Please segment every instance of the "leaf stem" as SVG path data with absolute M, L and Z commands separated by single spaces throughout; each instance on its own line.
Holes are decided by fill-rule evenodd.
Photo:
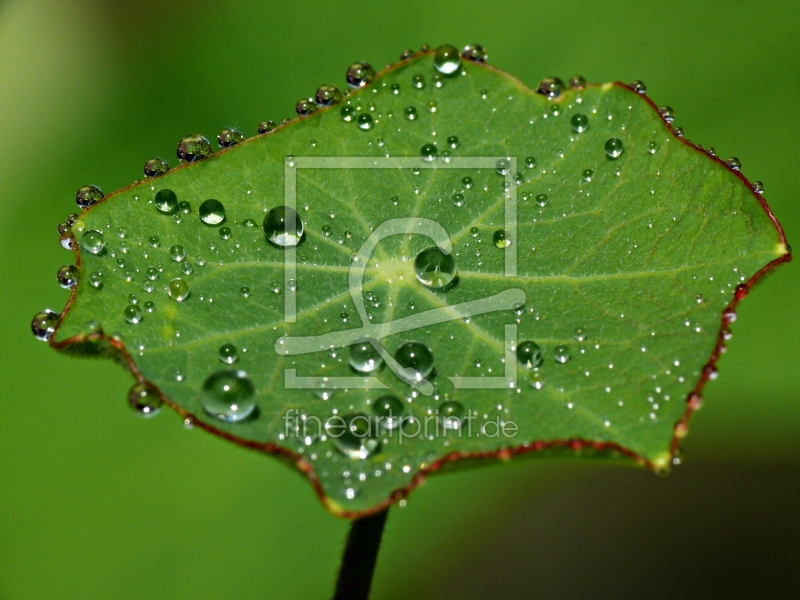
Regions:
M 378 553 L 386 520 L 388 515 L 388 508 L 375 514 L 352 521 L 343 555 L 333 600 L 364 600 L 368 599 Z

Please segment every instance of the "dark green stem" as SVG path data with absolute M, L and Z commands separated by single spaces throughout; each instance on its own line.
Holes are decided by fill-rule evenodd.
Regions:
M 388 509 L 372 515 L 352 521 L 343 555 L 333 600 L 364 600 L 368 599 L 378 553 L 386 520 L 388 515 Z

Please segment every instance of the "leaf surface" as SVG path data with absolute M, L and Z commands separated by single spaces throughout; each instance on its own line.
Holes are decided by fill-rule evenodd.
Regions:
M 72 230 L 81 276 L 50 344 L 68 352 L 116 356 L 141 381 L 149 381 L 187 420 L 241 444 L 282 456 L 306 473 L 331 512 L 355 517 L 401 498 L 426 475 L 459 458 L 504 459 L 534 450 L 607 457 L 626 455 L 656 470 L 667 469 L 704 382 L 717 374 L 714 366 L 736 304 L 764 270 L 790 258 L 783 233 L 763 201 L 739 172 L 678 137 L 646 97 L 619 83 L 563 90 L 554 100 L 533 92 L 511 77 L 485 65 L 464 61 L 454 77 L 438 75 L 429 52 L 393 66 L 337 104 L 228 149 L 110 195 L 84 212 Z M 204 387 L 215 372 L 242 370 L 254 389 L 255 411 L 240 422 L 226 422 L 210 414 Z M 423 251 L 443 242 L 437 223 L 450 241 L 458 276 L 441 290 L 422 283 L 415 273 L 415 258 Z M 294 251 L 268 243 L 262 223 L 268 210 L 291 203 L 291 188 L 306 233 Z M 335 417 L 376 416 L 390 394 L 406 422 L 394 429 L 370 420 L 371 434 L 359 441 L 360 431 L 341 437 Z M 411 383 L 391 363 L 409 340 L 424 344 L 433 354 L 432 370 Z M 352 343 L 374 338 L 386 354 L 374 373 L 355 372 L 350 363 Z M 191 212 L 164 215 L 155 208 L 156 193 L 166 188 L 191 205 Z M 224 204 L 225 222 L 212 227 L 200 220 L 200 205 L 210 198 Z M 102 233 L 106 247 L 96 255 L 79 248 L 82 238 L 90 229 Z M 177 277 L 188 283 L 189 296 L 180 302 L 170 297 L 168 284 Z M 296 322 L 287 322 L 287 296 L 295 286 Z M 230 365 L 220 359 L 220 348 L 232 344 L 238 358 Z M 435 145 L 439 157 L 429 162 L 420 157 L 426 144 Z M 623 153 L 610 157 L 606 142 L 618 138 Z M 285 275 L 287 252 L 296 256 L 295 275 Z M 169 257 L 174 244 L 186 250 L 182 263 Z M 498 174 L 498 159 L 509 160 L 509 175 Z M 350 277 L 361 269 L 362 281 L 354 289 Z M 342 107 L 353 108 L 353 120 L 343 120 Z M 136 325 L 126 321 L 126 312 L 142 316 Z M 377 232 L 393 232 L 369 247 Z M 307 160 L 333 156 L 331 164 Z

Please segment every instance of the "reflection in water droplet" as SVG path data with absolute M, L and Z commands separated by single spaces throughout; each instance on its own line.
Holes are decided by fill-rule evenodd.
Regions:
M 415 274 L 418 280 L 425 285 L 433 289 L 439 289 L 444 288 L 453 282 L 457 274 L 457 266 L 453 253 L 447 254 L 437 247 L 430 247 L 420 252 L 415 259 L 414 266 Z
M 295 110 L 299 116 L 305 116 L 311 114 L 317 110 L 317 106 L 312 98 L 303 98 L 297 102 Z
M 219 229 L 219 235 L 221 239 L 226 240 L 230 238 L 232 234 L 232 232 L 230 228 L 226 226 L 224 226 Z
M 270 210 L 265 216 L 263 226 L 268 242 L 274 246 L 281 248 L 296 246 L 300 243 L 303 237 L 304 229 L 304 225 L 302 220 L 295 210 L 289 207 L 283 206 L 279 206 Z
M 565 86 L 561 79 L 554 77 L 543 79 L 536 91 L 538 93 L 543 95 L 549 99 L 556 99 L 561 93 Z
M 225 209 L 222 203 L 215 199 L 206 199 L 200 206 L 198 210 L 199 217 L 204 224 L 211 226 L 216 226 L 222 224 L 225 220 L 226 216 Z
M 181 302 L 187 299 L 191 291 L 188 284 L 185 280 L 178 278 L 174 278 L 168 285 L 168 292 L 170 297 L 174 300 Z
M 162 189 L 155 194 L 154 204 L 157 210 L 163 214 L 170 215 L 174 213 L 178 210 L 178 201 L 175 192 L 169 189 Z
M 346 75 L 346 80 L 349 86 L 355 88 L 363 87 L 371 82 L 375 75 L 374 69 L 367 62 L 359 62 L 351 65 L 348 69 Z
M 85 185 L 78 189 L 76 196 L 76 202 L 81 209 L 86 208 L 103 199 L 104 195 L 100 188 L 94 185 Z
M 542 365 L 543 361 L 543 355 L 540 347 L 535 343 L 531 341 L 525 341 L 518 344 L 516 351 L 519 362 L 527 369 L 535 369 Z
M 130 389 L 128 395 L 128 402 L 131 408 L 137 412 L 140 416 L 147 418 L 152 417 L 158 414 L 163 405 L 163 401 L 157 391 L 151 384 L 144 382 L 136 382 Z
M 672 108 L 668 106 L 663 106 L 658 109 L 658 111 L 664 120 L 664 121 L 668 123 L 672 123 L 674 119 L 674 112 Z
M 218 357 L 220 361 L 227 364 L 231 364 L 235 363 L 238 359 L 238 354 L 237 350 L 235 346 L 231 344 L 223 344 L 219 349 L 218 353 Z
M 244 140 L 243 134 L 235 129 L 225 128 L 218 134 L 218 143 L 221 148 L 227 148 L 237 144 Z
M 154 157 L 147 160 L 144 166 L 143 170 L 145 177 L 153 178 L 164 174 L 169 171 L 169 166 L 167 162 L 158 157 Z
M 142 311 L 136 304 L 131 304 L 126 306 L 123 312 L 123 315 L 126 321 L 130 324 L 139 324 L 142 319 Z
M 615 159 L 622 155 L 623 151 L 624 153 L 623 142 L 618 138 L 610 138 L 605 144 L 605 151 L 608 157 Z
M 375 348 L 368 342 L 360 342 L 349 347 L 349 364 L 356 371 L 364 373 L 371 373 L 380 369 L 384 362 Z
M 207 139 L 201 135 L 197 134 L 193 134 L 182 138 L 177 147 L 176 152 L 177 156 L 181 161 L 190 162 L 209 157 L 213 152 L 211 146 Z
M 641 81 L 637 80 L 632 82 L 629 86 L 632 90 L 640 94 L 646 94 L 646 85 Z
M 479 62 L 484 63 L 487 59 L 487 53 L 485 49 L 480 45 L 476 44 L 466 45 L 461 54 L 463 58 L 475 62 Z
M 76 266 L 70 265 L 65 265 L 58 270 L 57 277 L 59 284 L 66 289 L 74 287 L 78 283 L 79 272 Z
M 36 338 L 42 341 L 47 341 L 53 334 L 60 315 L 57 313 L 49 309 L 45 309 L 45 310 L 35 315 L 32 320 L 31 325 L 32 332 Z
M 316 103 L 320 106 L 328 106 L 340 102 L 343 96 L 340 90 L 335 85 L 329 84 L 323 84 L 316 90 L 315 99 Z
M 269 133 L 276 128 L 276 124 L 272 120 L 268 120 L 260 123 L 258 129 L 259 134 Z
M 493 242 L 496 247 L 501 248 L 506 248 L 511 244 L 511 240 L 506 231 L 502 229 L 494 231 L 493 238 Z
M 571 119 L 571 126 L 574 131 L 580 133 L 585 132 L 589 127 L 589 120 L 587 116 L 583 114 L 575 114 Z
M 256 406 L 255 401 L 255 387 L 244 371 L 238 370 L 223 370 L 213 374 L 206 379 L 203 385 L 200 398 L 202 406 L 206 413 L 220 420 L 231 423 L 242 421 L 252 414 Z
M 568 347 L 561 345 L 555 347 L 553 357 L 554 355 L 554 359 L 557 363 L 564 364 L 566 363 L 571 359 Z
M 169 250 L 169 255 L 172 260 L 176 262 L 181 262 L 186 258 L 186 253 L 184 247 L 180 245 L 173 245 Z
M 86 251 L 92 254 L 99 254 L 105 247 L 105 238 L 101 233 L 95 230 L 90 230 L 85 232 L 81 240 L 81 247 Z
M 735 157 L 731 157 L 725 161 L 726 165 L 730 168 L 735 171 L 739 171 L 741 167 L 741 163 L 739 159 Z

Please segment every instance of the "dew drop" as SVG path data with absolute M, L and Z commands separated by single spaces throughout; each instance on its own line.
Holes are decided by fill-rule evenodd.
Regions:
M 506 248 L 511 244 L 511 240 L 507 233 L 504 229 L 499 229 L 494 232 L 493 237 L 493 242 L 496 247 L 501 248 Z
M 379 421 L 380 426 L 386 429 L 391 430 L 395 429 L 400 425 L 405 408 L 401 400 L 391 395 L 386 395 L 377 399 L 372 405 L 372 411 L 376 416 L 381 417 Z
M 446 401 L 439 407 L 439 415 L 442 420 L 445 429 L 454 430 L 460 429 L 462 424 L 462 418 L 465 411 L 463 406 L 460 402 L 454 401 Z
M 57 275 L 57 279 L 62 288 L 68 289 L 73 287 L 78 283 L 79 272 L 76 266 L 70 265 L 65 265 L 58 270 Z
M 187 299 L 190 294 L 190 289 L 188 284 L 185 280 L 178 278 L 174 278 L 168 285 L 168 292 L 171 299 L 181 302 Z
M 105 247 L 105 237 L 98 231 L 94 230 L 90 230 L 85 232 L 81 240 L 81 247 L 88 252 L 95 255 L 101 253 Z
M 374 125 L 374 121 L 372 115 L 368 113 L 363 113 L 357 116 L 356 122 L 359 128 L 364 131 L 367 131 L 372 129 Z
M 467 176 L 462 178 L 461 182 L 462 186 L 466 189 L 471 189 L 473 185 L 473 179 Z
M 568 84 L 571 89 L 582 89 L 586 86 L 586 82 L 585 78 L 579 75 L 571 77 Z
M 316 111 L 317 107 L 315 101 L 311 98 L 303 98 L 298 101 L 295 108 L 295 112 L 300 116 L 306 116 L 311 114 Z
M 206 158 L 213 153 L 212 147 L 206 138 L 198 134 L 192 134 L 181 139 L 177 147 L 176 152 L 177 156 L 181 161 L 188 162 Z
M 178 201 L 175 192 L 169 189 L 162 189 L 157 192 L 155 196 L 154 203 L 155 206 L 158 211 L 163 214 L 170 215 L 174 213 L 178 210 Z
M 76 204 L 82 209 L 87 208 L 90 206 L 103 199 L 104 195 L 100 188 L 94 185 L 85 185 L 78 189 L 76 196 Z
M 621 156 L 624 151 L 623 142 L 618 138 L 611 138 L 605 142 L 605 151 L 608 157 L 612 159 L 616 159 Z
M 409 106 L 404 109 L 404 114 L 407 119 L 412 121 L 417 119 L 418 115 L 417 109 L 413 106 Z
M 289 207 L 283 206 L 278 206 L 270 210 L 265 216 L 263 223 L 263 228 L 265 232 L 267 241 L 274 246 L 281 248 L 296 246 L 302 241 L 304 230 L 304 225 L 302 220 L 295 210 Z
M 532 156 L 530 156 L 525 159 L 525 164 L 527 168 L 535 168 L 535 167 L 537 163 L 536 158 Z
M 452 197 L 452 201 L 454 206 L 458 207 L 462 207 L 465 203 L 465 198 L 463 194 L 459 193 L 455 193 Z
M 221 239 L 226 240 L 230 239 L 232 235 L 232 231 L 229 226 L 224 226 L 219 229 L 219 235 Z
M 582 177 L 584 181 L 589 182 L 592 180 L 594 173 L 592 169 L 585 169 L 582 173 Z
M 416 381 L 420 381 L 430 375 L 433 370 L 434 360 L 432 351 L 423 343 L 414 341 L 410 341 L 402 344 L 395 353 L 395 358 L 399 364 L 407 370 L 403 377 L 405 381 L 412 383 Z
M 238 370 L 223 370 L 213 374 L 206 379 L 203 385 L 200 398 L 202 406 L 206 413 L 222 421 L 233 423 L 246 419 L 256 409 L 255 396 L 255 387 L 244 371 Z
M 128 395 L 128 400 L 129 406 L 141 416 L 147 418 L 152 417 L 159 413 L 163 405 L 163 401 L 157 390 L 151 384 L 144 382 L 136 382 L 130 389 Z
M 739 159 L 735 157 L 731 157 L 725 161 L 725 164 L 731 169 L 735 171 L 739 171 L 741 167 L 741 163 Z
M 342 92 L 335 85 L 329 84 L 323 84 L 316 90 L 315 99 L 316 103 L 320 106 L 328 106 L 340 102 L 343 97 Z
M 245 298 L 249 298 L 251 294 L 251 291 L 249 287 L 244 286 L 240 288 L 240 295 Z
M 437 71 L 446 75 L 450 75 L 456 72 L 461 67 L 461 58 L 457 49 L 451 45 L 443 45 L 436 49 L 434 57 L 434 65 Z
M 634 91 L 640 94 L 646 94 L 646 87 L 644 83 L 640 80 L 636 80 L 629 84 L 629 87 Z
M 258 130 L 259 134 L 264 134 L 269 133 L 276 129 L 276 125 L 274 121 L 269 120 L 259 123 Z
M 343 424 L 339 421 L 330 420 L 325 424 L 337 450 L 347 457 L 354 460 L 364 460 L 377 451 L 380 447 L 380 441 L 372 427 L 370 418 L 362 414 L 355 414 L 342 417 Z M 355 492 L 350 488 L 347 495 L 350 500 L 355 496 Z
M 658 149 L 658 144 L 654 141 L 652 141 L 648 143 L 648 145 L 647 152 L 652 155 L 656 153 Z
M 456 149 L 459 145 L 459 141 L 457 136 L 449 136 L 447 139 L 447 143 L 450 148 L 452 149 Z
M 416 89 L 424 89 L 425 85 L 425 80 L 423 76 L 418 74 L 412 76 L 412 86 Z
M 589 127 L 589 120 L 587 116 L 583 114 L 574 114 L 571 119 L 571 126 L 573 130 L 578 133 L 582 133 L 586 131 Z
M 666 123 L 672 123 L 674 119 L 674 112 L 672 108 L 668 106 L 663 106 L 658 108 L 658 112 Z
M 172 260 L 176 262 L 182 262 L 186 256 L 186 252 L 183 246 L 179 245 L 173 245 L 169 250 L 169 255 Z
M 565 87 L 563 81 L 555 77 L 550 77 L 542 80 L 536 91 L 538 93 L 543 95 L 550 100 L 557 98 Z
M 537 368 L 543 364 L 543 355 L 540 347 L 535 343 L 531 341 L 525 341 L 518 344 L 516 351 L 518 360 L 525 368 L 529 370 Z
M 123 311 L 123 315 L 126 321 L 130 324 L 139 324 L 142 319 L 142 311 L 138 306 L 134 304 L 129 304 Z
M 346 74 L 346 80 L 349 86 L 353 88 L 359 88 L 364 87 L 372 81 L 375 75 L 374 69 L 367 62 L 359 62 L 351 64 Z
M 42 341 L 46 341 L 50 339 L 55 331 L 60 315 L 54 311 L 46 308 L 45 310 L 36 314 L 31 321 L 31 328 L 32 332 L 36 338 Z
M 436 159 L 438 153 L 436 147 L 432 144 L 426 144 L 421 147 L 420 154 L 422 158 L 426 161 L 430 162 Z
M 485 63 L 487 59 L 487 51 L 480 45 L 476 44 L 466 45 L 461 55 L 464 59 L 476 62 Z
M 563 345 L 555 346 L 553 353 L 554 359 L 557 363 L 564 364 L 568 362 L 571 358 L 568 347 Z
M 235 363 L 238 359 L 238 354 L 237 350 L 235 346 L 231 344 L 223 344 L 218 351 L 218 357 L 220 361 L 226 364 L 231 364 Z
M 240 143 L 245 139 L 242 133 L 235 129 L 225 128 L 218 135 L 218 143 L 221 148 L 227 148 Z
M 377 371 L 383 366 L 384 362 L 380 355 L 370 342 L 360 342 L 349 347 L 349 364 L 355 371 L 363 373 L 371 373 Z
M 144 165 L 143 170 L 145 177 L 153 178 L 164 174 L 169 171 L 169 166 L 167 162 L 158 157 L 154 157 L 147 160 Z

